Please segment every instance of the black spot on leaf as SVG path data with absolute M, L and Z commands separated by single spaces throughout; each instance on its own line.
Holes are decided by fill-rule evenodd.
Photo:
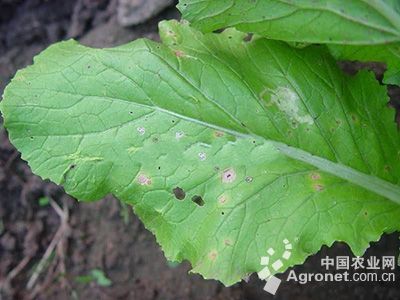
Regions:
M 199 206 L 203 206 L 205 203 L 201 196 L 197 195 L 196 195 L 192 197 L 192 201 Z
M 176 199 L 181 200 L 183 200 L 184 199 L 186 195 L 185 191 L 181 188 L 180 187 L 176 187 L 173 189 L 173 193 Z

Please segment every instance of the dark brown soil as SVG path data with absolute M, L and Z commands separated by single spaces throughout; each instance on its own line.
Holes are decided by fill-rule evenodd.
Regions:
M 197 275 L 187 273 L 190 267 L 187 263 L 176 266 L 168 263 L 152 235 L 146 231 L 138 219 L 115 199 L 109 198 L 93 203 L 79 203 L 65 194 L 62 189 L 33 175 L 28 167 L 8 140 L 5 129 L 0 130 L 0 299 L 150 299 L 272 299 L 273 297 L 263 291 L 263 284 L 253 275 L 249 283 L 242 282 L 232 287 L 226 288 L 216 281 L 206 280 Z M 160 19 L 179 18 L 178 12 L 173 8 L 166 10 L 159 16 L 142 25 L 123 29 L 117 23 L 115 17 L 116 0 L 0 0 L 0 93 L 18 69 L 32 62 L 33 56 L 54 42 L 72 37 L 88 45 L 100 47 L 121 44 L 139 37 L 157 38 L 157 24 Z M 285 281 L 274 299 L 400 299 L 400 290 L 397 283 L 385 284 L 380 282 L 366 283 L 310 283 L 306 285 Z M 40 260 L 61 225 L 60 217 L 51 205 L 39 206 L 39 199 L 44 196 L 52 197 L 61 208 L 68 212 L 68 226 L 63 229 L 63 236 L 32 289 L 26 287 Z M 338 243 L 329 249 L 325 246 L 318 255 L 312 257 L 302 266 L 295 268 L 299 272 L 321 272 L 320 257 L 350 254 L 347 246 Z M 398 255 L 399 242 L 397 233 L 384 237 L 370 248 L 369 254 L 380 255 Z M 94 269 L 101 269 L 112 282 L 111 286 L 103 287 L 93 281 L 84 283 L 81 276 L 89 274 Z M 286 272 L 281 278 L 288 277 Z

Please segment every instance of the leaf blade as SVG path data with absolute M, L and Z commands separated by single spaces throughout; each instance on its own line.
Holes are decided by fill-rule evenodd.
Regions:
M 390 232 L 398 229 L 399 206 L 343 178 L 327 173 L 307 162 L 291 158 L 275 147 L 280 142 L 336 164 L 343 164 L 357 171 L 398 186 L 399 162 L 399 136 L 393 121 L 394 112 L 386 107 L 387 95 L 370 74 L 363 73 L 353 78 L 343 77 L 328 53 L 315 46 L 301 50 L 293 49 L 282 43 L 257 38 L 249 43 L 243 41 L 243 34 L 230 30 L 218 35 L 203 35 L 178 22 L 161 23 L 162 44 L 142 40 L 112 49 L 89 49 L 72 42 L 56 44 L 39 56 L 33 66 L 19 73 L 5 92 L 1 108 L 11 139 L 36 173 L 64 185 L 66 191 L 81 199 L 94 200 L 111 193 L 133 206 L 147 228 L 154 232 L 169 260 L 178 261 L 189 259 L 194 270 L 207 278 L 216 278 L 229 285 L 239 280 L 247 273 L 261 270 L 259 259 L 271 247 L 283 252 L 283 240 L 288 239 L 294 246 L 293 252 L 282 268 L 300 263 L 324 244 L 330 245 L 336 240 L 346 241 L 356 254 L 361 254 L 370 240 L 376 240 L 382 232 Z M 176 199 L 173 190 L 178 187 L 186 192 L 184 199 Z
M 253 32 L 269 38 L 293 42 L 314 43 L 345 44 L 378 44 L 399 41 L 400 25 L 400 7 L 396 1 L 375 1 L 371 0 L 346 2 L 340 1 L 312 1 L 308 0 L 298 1 L 265 0 L 252 2 L 227 0 L 219 1 L 205 0 L 201 1 L 187 0 L 181 0 L 178 6 L 184 18 L 188 20 L 198 29 L 207 32 L 232 26 L 244 32 Z

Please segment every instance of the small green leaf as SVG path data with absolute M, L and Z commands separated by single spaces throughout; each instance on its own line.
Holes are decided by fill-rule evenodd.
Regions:
M 216 278 L 229 286 L 249 273 L 261 270 L 260 259 L 270 247 L 275 249 L 274 259 L 284 256 L 282 267 L 270 271 L 277 273 L 302 262 L 324 244 L 329 245 L 338 240 L 348 243 L 355 254 L 361 255 L 370 242 L 378 239 L 383 232 L 392 232 L 400 229 L 400 136 L 394 122 L 394 111 L 387 106 L 386 89 L 377 82 L 372 73 L 360 72 L 355 78 L 343 74 L 325 47 L 311 46 L 299 50 L 282 43 L 255 36 L 251 41 L 244 40 L 246 34 L 230 29 L 220 34 L 202 34 L 185 25 L 172 21 L 160 23 L 162 44 L 143 39 L 111 49 L 91 49 L 71 41 L 55 44 L 35 58 L 35 64 L 19 72 L 5 91 L 1 109 L 10 138 L 35 173 L 63 185 L 66 191 L 79 199 L 94 200 L 111 193 L 132 206 L 147 228 L 155 234 L 169 261 L 189 260 L 194 270 L 207 278 Z M 293 248 L 289 256 L 284 252 L 289 243 Z
M 400 85 L 400 43 L 393 43 L 391 44 L 380 45 L 362 46 L 338 45 L 330 45 L 328 46 L 333 56 L 340 60 L 345 60 L 367 62 L 384 62 L 388 68 L 384 74 L 383 82 L 386 84 Z
M 109 287 L 112 283 L 111 280 L 107 278 L 103 271 L 99 269 L 95 269 L 91 270 L 90 274 L 99 286 Z
M 103 271 L 99 269 L 92 269 L 88 275 L 83 275 L 75 277 L 75 281 L 82 284 L 87 284 L 92 282 L 96 282 L 99 286 L 109 287 L 112 283 L 111 280 L 107 278 Z
M 241 31 L 256 33 L 269 38 L 287 41 L 313 43 L 355 44 L 377 44 L 400 41 L 400 2 L 396 0 L 353 0 L 349 1 L 339 0 L 261 0 L 257 1 L 241 0 L 181 0 L 178 7 L 183 14 L 183 18 L 189 20 L 194 26 L 203 31 L 208 32 L 227 27 L 235 27 Z
M 43 207 L 49 205 L 50 200 L 49 199 L 48 197 L 42 197 L 37 201 L 39 202 L 39 206 Z
M 82 276 L 77 276 L 73 279 L 77 282 L 81 284 L 86 284 L 90 283 L 94 281 L 94 279 L 92 275 L 80 275 Z

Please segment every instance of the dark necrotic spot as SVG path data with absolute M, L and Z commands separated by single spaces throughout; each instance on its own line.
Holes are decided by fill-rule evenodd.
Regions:
M 197 195 L 196 195 L 192 197 L 192 201 L 198 205 L 199 206 L 203 206 L 205 204 L 204 201 L 201 196 Z
M 185 198 L 186 194 L 184 190 L 183 189 L 179 187 L 175 187 L 173 190 L 173 194 L 175 195 L 176 199 L 181 200 L 183 200 Z

